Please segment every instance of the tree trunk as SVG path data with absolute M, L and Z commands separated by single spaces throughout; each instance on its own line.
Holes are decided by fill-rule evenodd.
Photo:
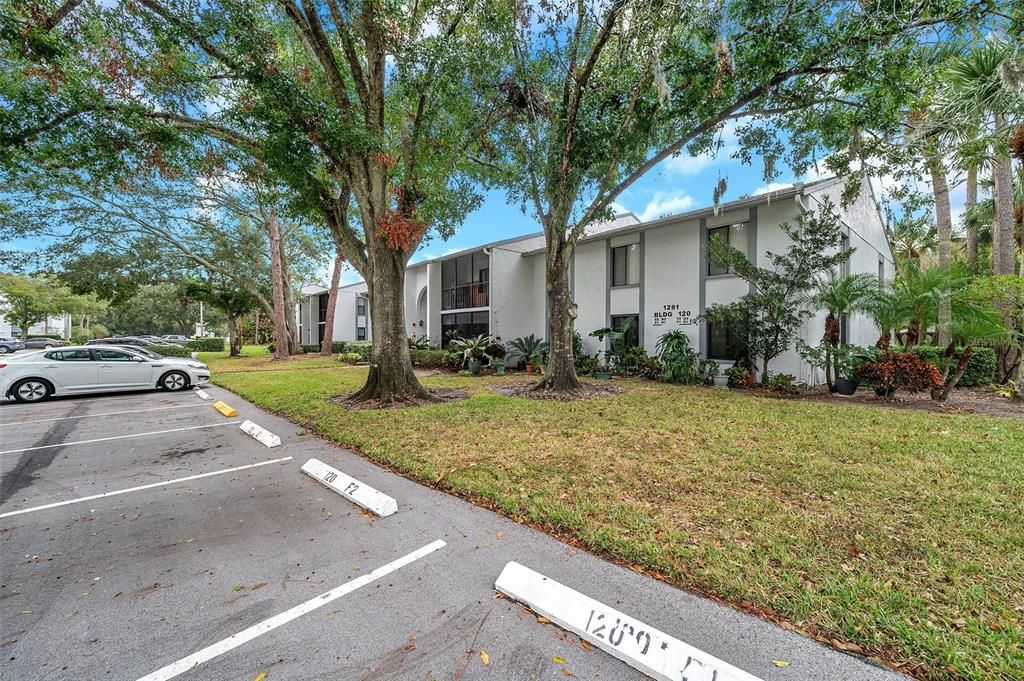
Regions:
M 344 257 L 339 247 L 336 254 L 328 298 L 324 334 L 321 344 L 320 354 L 324 356 L 332 356 L 333 332 L 338 292 L 342 267 L 344 262 Z
M 978 255 L 978 236 L 976 226 L 971 220 L 967 220 L 966 241 L 967 258 L 972 271 L 976 271 Z M 974 165 L 967 168 L 965 212 L 969 212 L 977 203 L 978 184 L 977 169 Z
M 546 371 L 537 388 L 564 393 L 577 391 L 582 388 L 575 369 L 573 350 L 574 321 L 576 317 L 576 307 L 571 298 L 568 267 L 571 248 L 565 241 L 561 233 L 555 233 L 552 229 L 552 235 L 548 240 L 546 259 L 546 301 L 548 308 L 548 335 L 549 353 Z
M 227 316 L 229 336 L 229 357 L 236 357 L 241 355 L 241 347 L 240 320 L 239 316 L 229 312 Z
M 1015 241 L 1013 233 L 1013 198 L 1012 161 L 1010 157 L 997 157 L 992 160 L 992 169 L 994 182 L 993 195 L 995 207 L 995 216 L 993 227 L 992 274 L 1015 274 Z M 996 120 L 997 134 L 1006 130 L 1005 116 L 997 113 Z
M 286 308 L 281 256 L 282 252 L 279 227 L 276 214 L 271 213 L 267 222 L 267 226 L 270 242 L 273 296 L 273 308 L 275 332 L 274 351 L 274 360 L 288 359 L 291 341 L 286 319 Z
M 278 243 L 281 267 L 280 274 L 281 285 L 284 297 L 285 321 L 288 343 L 287 348 L 290 355 L 300 353 L 300 340 L 295 317 L 296 309 L 290 275 L 290 265 L 283 238 L 279 238 Z
M 932 398 L 937 401 L 945 401 L 948 397 L 951 389 L 955 387 L 966 371 L 973 352 L 972 347 L 968 345 L 963 350 L 959 358 L 955 367 L 947 370 L 947 372 L 951 372 L 945 380 L 940 390 L 932 389 L 931 394 Z M 947 356 L 951 357 L 953 353 L 947 350 Z
M 368 286 L 373 347 L 372 362 L 365 385 L 349 399 L 355 402 L 378 400 L 382 406 L 398 402 L 420 399 L 430 400 L 434 399 L 420 383 L 414 372 L 406 339 L 404 293 L 406 256 L 400 251 L 379 245 L 370 255 Z
M 259 323 L 260 317 L 259 312 L 257 309 L 254 314 L 254 345 L 259 345 Z
M 949 267 L 951 260 L 951 250 L 952 228 L 950 203 L 947 179 L 940 160 L 933 155 L 929 162 L 935 205 L 935 210 L 938 239 L 938 262 L 941 267 Z M 949 340 L 951 317 L 949 292 L 945 291 L 939 302 L 936 345 L 943 346 L 947 344 Z

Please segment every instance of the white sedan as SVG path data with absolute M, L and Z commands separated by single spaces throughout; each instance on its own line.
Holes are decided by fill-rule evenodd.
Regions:
M 52 396 L 161 388 L 172 392 L 209 383 L 210 373 L 208 366 L 194 359 L 162 356 L 142 348 L 117 346 L 92 345 L 65 347 L 5 357 L 0 361 L 0 398 L 11 397 L 20 402 L 37 402 Z

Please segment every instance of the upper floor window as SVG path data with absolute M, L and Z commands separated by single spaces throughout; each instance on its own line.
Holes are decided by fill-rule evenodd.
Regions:
M 612 258 L 612 286 L 619 286 L 638 285 L 640 281 L 640 248 L 638 243 L 611 248 Z
M 482 251 L 477 251 L 443 261 L 441 274 L 442 306 L 443 310 L 483 307 L 489 306 L 489 257 Z
M 748 254 L 749 242 L 749 228 L 747 223 L 737 223 L 708 229 L 707 238 L 709 245 L 716 236 L 725 240 L 729 245 L 745 254 Z M 707 260 L 707 272 L 709 276 L 725 274 L 729 273 L 729 269 L 717 263 L 709 256 Z
M 356 310 L 357 316 L 366 316 L 367 312 L 367 299 L 362 296 L 357 296 L 356 301 Z

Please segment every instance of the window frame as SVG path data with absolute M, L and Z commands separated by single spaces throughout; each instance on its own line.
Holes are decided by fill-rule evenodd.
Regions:
M 639 242 L 617 246 L 610 247 L 611 255 L 611 288 L 635 287 L 640 285 L 640 263 L 641 255 Z M 620 251 L 623 262 L 622 273 L 625 281 L 619 282 L 616 281 L 618 272 L 615 264 L 619 261 L 619 255 Z M 629 254 L 631 249 L 635 249 L 636 257 L 635 272 L 631 271 Z
M 97 355 L 93 349 L 85 349 L 67 350 L 55 349 L 44 353 L 43 357 L 49 361 L 68 362 L 97 361 Z M 88 356 L 81 359 L 66 359 L 62 357 L 58 358 L 53 356 L 54 355 L 68 353 L 71 352 L 83 352 Z
M 746 342 L 736 334 L 723 322 L 707 321 L 707 345 L 705 354 L 708 359 L 719 361 L 729 361 L 736 362 L 747 355 Z M 725 334 L 725 348 L 723 353 L 718 353 L 714 351 L 713 342 L 714 335 L 712 327 L 724 326 Z M 736 350 L 733 357 L 729 352 L 729 347 L 734 347 Z
M 706 267 L 706 276 L 712 277 L 725 275 L 733 273 L 729 268 L 714 263 L 708 253 Z M 726 243 L 731 245 L 731 224 L 727 224 L 719 226 L 707 228 L 706 242 L 709 246 L 713 236 L 724 231 Z

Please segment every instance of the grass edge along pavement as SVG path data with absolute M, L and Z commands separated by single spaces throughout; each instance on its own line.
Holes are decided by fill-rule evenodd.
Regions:
M 323 369 L 291 372 L 257 355 L 234 360 L 208 355 L 215 383 L 322 436 L 416 481 L 444 489 L 614 560 L 778 622 L 846 650 L 876 657 L 899 670 L 927 679 L 1011 679 L 1024 677 L 1024 425 L 1018 420 L 794 400 L 767 399 L 735 392 L 627 380 L 622 395 L 574 402 L 542 402 L 494 394 L 492 386 L 521 378 L 434 376 L 423 379 L 428 387 L 466 389 L 468 400 L 406 409 L 348 410 L 327 398 L 359 388 L 366 374 L 325 358 L 294 358 L 287 366 Z

